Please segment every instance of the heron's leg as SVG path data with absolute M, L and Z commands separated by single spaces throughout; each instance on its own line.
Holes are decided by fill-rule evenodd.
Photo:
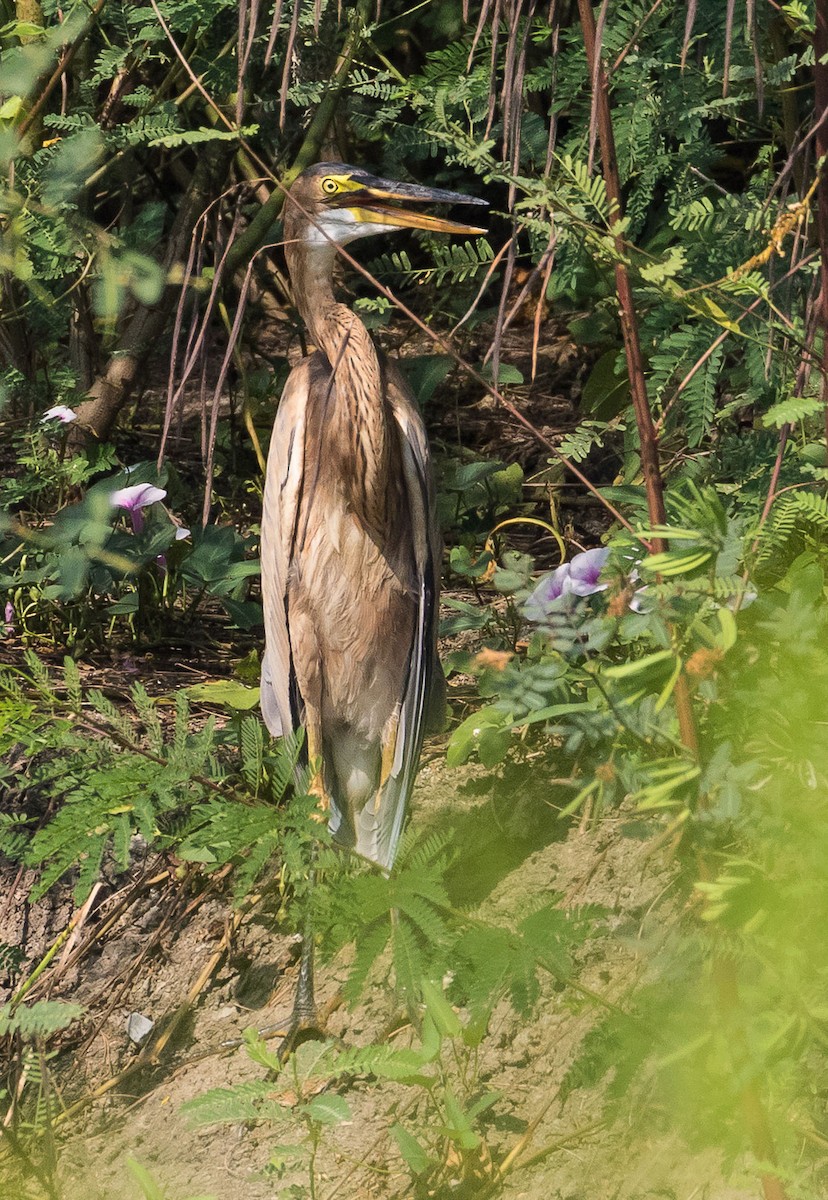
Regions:
M 318 709 L 310 705 L 306 705 L 306 732 L 308 757 L 312 772 L 308 793 L 317 798 L 316 810 L 312 815 L 313 819 L 321 822 L 328 819 L 330 808 L 330 797 L 325 787 L 322 748 L 321 717 Z
M 314 945 L 310 902 L 308 902 L 303 922 L 301 955 L 293 1008 L 288 1028 L 278 1050 L 278 1057 L 283 1063 L 301 1043 L 307 1040 L 324 1037 L 323 1023 L 320 1017 L 315 998 L 314 979 Z M 315 882 L 315 872 L 311 871 L 310 882 L 311 889 Z
M 315 999 L 314 966 L 315 953 L 310 918 L 307 916 L 303 933 L 302 948 L 293 1013 L 297 1017 L 304 1023 L 317 1021 L 317 1011 Z

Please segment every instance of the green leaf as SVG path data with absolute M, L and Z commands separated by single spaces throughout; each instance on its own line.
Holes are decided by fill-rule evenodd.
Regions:
M 423 977 L 421 984 L 423 999 L 440 1033 L 445 1037 L 457 1037 L 462 1031 L 462 1026 L 458 1017 L 446 999 L 443 991 L 428 979 Z
M 498 368 L 497 385 L 510 384 L 522 384 L 524 381 L 524 377 L 521 371 L 516 367 L 509 364 L 501 363 Z M 493 369 L 491 363 L 487 363 L 480 367 L 479 372 L 484 379 L 491 381 L 493 380 Z
M 135 298 L 143 304 L 154 305 L 160 298 L 165 285 L 165 273 L 161 265 L 149 256 L 133 251 L 124 251 L 119 258 L 126 275 L 126 283 Z
M 79 1005 L 62 1001 L 40 1000 L 28 1005 L 21 1005 L 15 1008 L 10 1004 L 0 1005 L 0 1037 L 15 1033 L 25 1040 L 46 1036 L 68 1027 L 83 1015 L 84 1009 Z
M 443 474 L 443 486 L 448 490 L 461 493 L 482 482 L 504 469 L 504 465 L 501 461 L 483 460 L 457 464 L 451 464 L 451 469 L 445 468 Z
M 712 550 L 695 547 L 681 550 L 671 550 L 660 553 L 649 555 L 643 560 L 642 566 L 654 573 L 667 577 L 690 573 L 705 565 L 713 556 Z
M 552 720 L 559 717 L 576 713 L 594 712 L 596 707 L 593 702 L 573 702 L 552 705 L 536 710 L 531 711 L 527 716 L 519 719 L 513 723 L 512 727 L 517 728 L 527 725 Z
M 129 592 L 118 600 L 109 604 L 106 609 L 107 613 L 114 615 L 135 614 L 139 609 L 139 596 L 137 592 Z
M 444 602 L 446 607 L 454 609 L 458 615 L 445 618 L 440 624 L 440 636 L 445 637 L 468 630 L 481 630 L 489 623 L 491 616 L 489 608 L 482 604 L 474 605 L 454 597 L 446 596 Z
M 487 767 L 494 767 L 503 761 L 509 746 L 510 740 L 509 728 L 499 729 L 488 726 L 482 729 L 477 742 L 477 752 L 480 762 Z
M 135 1159 L 127 1157 L 127 1166 L 130 1173 L 141 1189 L 146 1200 L 165 1200 L 164 1194 L 155 1182 L 147 1169 Z
M 450 767 L 461 765 L 469 756 L 477 745 L 484 730 L 502 729 L 508 721 L 500 710 L 492 706 L 484 706 L 464 720 L 453 733 L 450 739 L 446 757 L 447 763 Z
M 58 588 L 60 598 L 66 600 L 73 599 L 81 594 L 87 583 L 90 565 L 89 559 L 83 548 L 78 546 L 70 546 L 61 552 L 58 558 L 59 580 Z
M 53 157 L 43 172 L 42 194 L 44 205 L 55 206 L 70 202 L 81 188 L 86 178 L 103 155 L 103 140 L 98 128 L 86 128 L 59 142 Z
M 286 1168 L 299 1162 L 307 1161 L 311 1152 L 310 1146 L 299 1144 L 280 1144 L 270 1148 L 270 1154 L 268 1162 L 269 1167 L 280 1176 Z
M 264 620 L 262 607 L 257 601 L 239 601 L 224 596 L 221 602 L 231 620 L 236 627 L 243 630 L 249 630 L 254 629 L 262 625 Z
M 627 679 L 646 672 L 655 667 L 661 666 L 674 659 L 674 654 L 672 650 L 662 650 L 632 661 L 604 668 L 603 674 L 608 678 L 616 680 Z
M 45 73 L 52 63 L 55 51 L 54 47 L 38 42 L 34 42 L 23 46 L 14 46 L 2 54 L 2 93 L 7 96 L 16 96 L 25 97 L 33 90 L 39 78 Z
M 247 137 L 254 136 L 258 131 L 258 125 L 249 125 L 237 130 L 223 130 L 203 127 L 197 130 L 177 131 L 154 138 L 147 144 L 152 147 L 174 148 L 181 145 L 190 145 L 216 141 L 237 141 L 241 137 Z
M 447 1121 L 447 1135 L 461 1148 L 467 1150 L 474 1150 L 480 1143 L 480 1138 L 474 1131 L 468 1118 L 459 1103 L 450 1085 L 446 1083 L 443 1099 Z
M 619 349 L 614 348 L 601 356 L 593 367 L 584 385 L 581 400 L 581 408 L 584 413 L 603 422 L 610 421 L 621 413 L 630 402 L 630 392 L 629 377 L 622 357 L 619 363 Z
M 456 574 L 466 578 L 480 579 L 488 572 L 494 561 L 493 556 L 489 551 L 485 550 L 478 556 L 474 558 L 466 545 L 453 546 L 450 555 L 450 568 Z
M 697 541 L 703 536 L 699 530 L 675 527 L 668 525 L 656 525 L 639 530 L 638 534 L 643 538 L 652 539 L 658 538 L 673 541 Z
M 259 689 L 246 686 L 240 682 L 232 680 L 212 680 L 184 689 L 192 702 L 204 703 L 241 711 L 248 711 L 255 708 L 259 702 Z
M 426 1063 L 437 1061 L 442 1045 L 442 1037 L 431 1013 L 427 1009 L 423 1021 L 420 1039 L 421 1043 L 420 1050 L 421 1060 Z
M 718 644 L 721 649 L 726 652 L 730 650 L 735 645 L 737 638 L 737 629 L 735 615 L 727 608 L 723 607 L 718 609 L 717 614 L 721 630 L 721 634 L 718 640 Z
M 739 334 L 740 330 L 738 323 L 729 318 L 722 308 L 708 296 L 702 293 L 696 293 L 692 301 L 687 302 L 690 311 L 711 319 L 723 328 L 732 333 Z
M 420 1142 L 398 1122 L 391 1126 L 389 1131 L 396 1141 L 401 1154 L 404 1160 L 414 1174 L 419 1175 L 423 1174 L 432 1166 L 432 1161 Z
M 780 429 L 783 425 L 795 423 L 805 418 L 822 412 L 824 407 L 822 400 L 817 397 L 799 397 L 793 396 L 775 404 L 763 415 L 762 422 L 765 428 L 773 428 Z
M 454 366 L 454 361 L 449 355 L 424 355 L 400 358 L 398 362 L 421 407 L 427 404 L 439 386 L 446 378 Z
M 321 1125 L 332 1126 L 339 1124 L 351 1118 L 351 1110 L 344 1097 L 337 1095 L 321 1095 L 313 1098 L 309 1103 L 302 1106 L 302 1111 L 314 1122 Z

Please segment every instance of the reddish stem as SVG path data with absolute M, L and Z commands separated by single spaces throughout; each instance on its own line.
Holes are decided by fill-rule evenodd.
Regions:
M 641 461 L 645 484 L 650 522 L 654 525 L 665 525 L 666 519 L 657 439 L 648 400 L 641 347 L 631 285 L 624 258 L 624 245 L 622 236 L 616 232 L 613 236 L 616 250 L 615 277 L 621 327 L 633 406 L 639 435 Z M 610 210 L 610 220 L 616 227 L 623 215 L 620 181 L 609 100 L 609 89 L 606 71 L 598 59 L 595 19 L 590 0 L 578 0 L 589 73 L 596 86 L 595 105 L 604 179 Z M 665 549 L 665 543 L 659 538 L 652 543 L 656 551 Z
M 828 187 L 825 176 L 825 159 L 828 154 L 828 123 L 825 119 L 828 108 L 828 64 L 825 60 L 828 53 L 828 0 L 816 0 L 815 11 L 816 26 L 814 43 L 815 59 L 814 75 L 817 166 L 819 173 L 817 223 L 817 229 L 821 261 L 821 287 L 820 310 L 823 333 L 822 376 L 822 398 L 824 409 L 826 446 L 828 450 Z
M 616 254 L 615 277 L 621 327 L 633 406 L 639 436 L 641 460 L 651 526 L 663 526 L 667 523 L 657 436 L 649 404 L 637 319 L 629 276 L 624 259 L 624 242 L 620 234 L 614 234 Z M 589 73 L 596 89 L 594 100 L 603 173 L 612 222 L 617 224 L 623 215 L 621 190 L 609 97 L 608 75 L 599 58 L 594 14 L 590 0 L 578 0 Z M 682 742 L 695 758 L 698 754 L 698 741 L 691 699 L 686 677 L 682 673 L 676 683 L 674 697 Z M 667 549 L 667 542 L 657 538 L 651 543 L 656 552 Z
M 666 519 L 657 438 L 647 395 L 642 356 L 630 281 L 623 258 L 623 239 L 617 233 L 614 237 L 617 255 L 615 274 L 622 332 L 634 410 L 638 429 L 650 520 L 653 525 L 665 525 Z M 619 222 L 623 212 L 606 72 L 599 62 L 595 21 L 591 0 L 578 0 L 589 74 L 597 91 L 594 101 L 605 183 L 612 221 Z M 767 1116 L 757 1083 L 751 1080 L 741 1089 L 740 1098 L 753 1150 L 759 1161 L 775 1164 L 775 1150 Z M 714 952 L 713 967 L 720 1007 L 738 1020 L 738 980 L 733 962 Z M 678 678 L 674 694 L 682 742 L 694 757 L 698 757 L 698 740 L 691 699 L 684 673 Z M 760 1176 L 765 1200 L 788 1200 L 783 1185 L 776 1175 L 765 1173 Z M 658 550 L 666 548 L 666 542 L 660 539 L 653 546 Z M 817 0 L 817 8 L 827 8 L 828 0 Z M 704 860 L 701 865 L 702 876 L 709 872 Z M 828 302 L 827 287 L 823 297 Z

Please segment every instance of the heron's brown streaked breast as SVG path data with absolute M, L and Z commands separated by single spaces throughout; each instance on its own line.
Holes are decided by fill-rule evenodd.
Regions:
M 371 523 L 365 509 L 354 503 L 354 490 L 365 478 L 348 466 L 333 414 L 338 399 L 327 379 L 325 388 L 313 387 L 307 413 L 306 446 L 314 446 L 308 458 L 316 464 L 315 478 L 305 480 L 297 518 L 297 541 L 288 583 L 288 619 L 297 637 L 302 637 L 302 654 L 318 667 L 324 718 L 347 725 L 368 738 L 379 738 L 384 725 L 404 694 L 408 663 L 405 655 L 388 655 L 389 645 L 412 645 L 417 621 L 416 585 L 410 564 L 415 560 L 398 436 L 394 426 L 387 446 L 391 467 L 387 474 L 385 495 L 380 504 L 382 523 Z

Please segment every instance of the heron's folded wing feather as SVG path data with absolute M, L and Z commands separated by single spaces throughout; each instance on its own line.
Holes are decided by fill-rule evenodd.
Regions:
M 387 393 L 400 434 L 403 453 L 403 467 L 414 539 L 418 616 L 414 641 L 410 652 L 405 693 L 402 697 L 395 760 L 378 809 L 371 803 L 366 804 L 359 816 L 358 845 L 359 850 L 388 870 L 392 865 L 405 817 L 406 808 L 417 770 L 427 718 L 433 714 L 432 699 L 444 683 L 436 651 L 440 570 L 442 546 L 436 515 L 436 503 L 426 432 L 408 386 L 393 362 L 386 364 Z
M 265 632 L 265 651 L 262 664 L 260 702 L 265 723 L 273 736 L 284 735 L 296 728 L 303 715 L 295 711 L 295 679 L 286 606 L 288 574 L 295 549 L 296 527 L 304 470 L 304 450 L 306 411 L 311 377 L 310 359 L 306 359 L 292 371 L 286 383 L 275 419 L 268 456 L 262 519 L 261 550 L 262 590 Z

